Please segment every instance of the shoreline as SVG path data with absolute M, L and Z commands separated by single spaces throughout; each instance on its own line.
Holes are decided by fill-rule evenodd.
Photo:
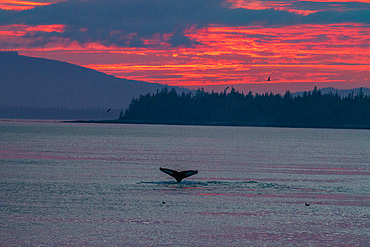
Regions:
M 195 122 L 173 121 L 154 121 L 132 120 L 74 120 L 66 120 L 61 122 L 72 123 L 86 123 L 109 124 L 133 124 L 156 125 L 174 125 L 197 126 L 214 126 L 237 127 L 260 127 L 283 128 L 306 128 L 329 129 L 359 129 L 368 130 L 370 129 L 370 125 L 327 125 L 323 124 L 309 125 L 310 124 L 304 125 L 278 124 L 254 124 L 240 123 L 218 122 Z

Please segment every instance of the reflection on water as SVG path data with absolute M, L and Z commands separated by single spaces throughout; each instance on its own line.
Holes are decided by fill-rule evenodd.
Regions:
M 0 215 L 1 225 L 0 241 L 4 246 L 21 245 L 77 245 L 102 246 L 106 245 L 145 246 L 171 245 L 184 246 L 366 246 L 369 240 L 370 170 L 370 130 L 346 130 L 181 126 L 121 125 L 75 124 L 40 122 L 0 122 Z M 159 171 L 160 166 L 178 170 L 197 169 L 199 173 L 177 184 L 174 179 Z

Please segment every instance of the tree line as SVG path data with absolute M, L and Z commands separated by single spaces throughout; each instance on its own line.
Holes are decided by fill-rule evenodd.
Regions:
M 305 92 L 301 95 L 294 96 L 288 91 L 283 95 L 270 93 L 260 94 L 244 93 L 236 91 L 233 87 L 227 93 L 227 89 L 219 93 L 213 92 L 209 93 L 200 88 L 194 93 L 184 93 L 178 94 L 174 89 L 170 90 L 166 88 L 154 94 L 146 94 L 132 100 L 127 110 L 119 115 L 119 121 L 128 122 L 182 124 L 238 125 L 251 126 L 276 126 L 299 127 L 347 127 L 370 128 L 370 97 L 363 94 L 362 90 L 356 95 L 352 94 L 342 97 L 335 93 L 322 94 L 315 86 L 313 91 Z

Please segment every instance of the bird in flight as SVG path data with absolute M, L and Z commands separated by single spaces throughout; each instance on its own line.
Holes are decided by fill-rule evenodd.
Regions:
M 107 108 L 107 113 L 112 110 L 111 109 L 110 107 L 108 110 Z
M 177 183 L 181 182 L 181 180 L 187 177 L 197 174 L 198 172 L 197 170 L 193 170 L 181 171 L 180 172 L 173 170 L 165 168 L 160 168 L 162 167 L 158 168 L 163 172 L 173 177 L 177 180 Z

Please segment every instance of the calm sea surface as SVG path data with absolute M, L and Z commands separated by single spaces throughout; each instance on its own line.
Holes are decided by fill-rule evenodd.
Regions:
M 230 127 L 79 124 L 48 122 L 27 122 L 1 121 L 0 129 L 0 246 L 7 246 L 167 246 L 370 246 L 370 130 L 306 129 Z M 159 166 L 178 170 L 197 169 L 199 173 L 176 184 L 174 179 L 160 171 Z

